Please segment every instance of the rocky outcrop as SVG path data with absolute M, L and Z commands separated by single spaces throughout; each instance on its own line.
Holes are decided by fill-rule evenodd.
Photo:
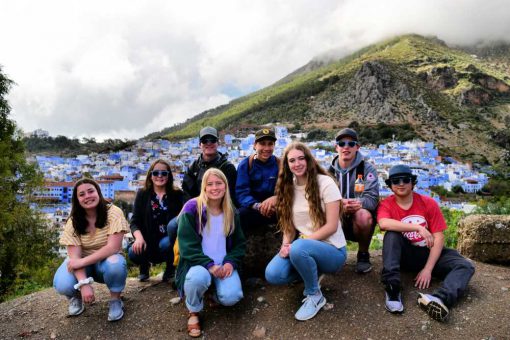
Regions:
M 433 89 L 439 91 L 455 87 L 457 85 L 458 81 L 456 74 L 456 70 L 452 67 L 444 66 L 446 67 L 433 67 L 430 71 L 421 73 L 418 76 L 427 83 L 428 86 Z
M 459 236 L 458 241 L 458 249 L 460 253 L 472 259 L 484 262 L 493 263 L 510 264 L 510 216 L 506 215 L 470 215 L 460 221 L 458 227 Z
M 269 230 L 265 230 L 261 232 L 253 233 L 246 235 L 247 240 L 245 257 L 243 261 L 243 276 L 246 278 L 256 277 L 261 278 L 265 278 L 265 268 L 270 261 L 277 253 L 280 248 L 282 241 L 282 234 L 276 230 L 276 226 L 275 226 Z

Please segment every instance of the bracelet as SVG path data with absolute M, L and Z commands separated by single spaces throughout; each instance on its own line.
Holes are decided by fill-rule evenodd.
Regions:
M 92 277 L 88 277 L 88 278 L 77 281 L 79 282 L 73 286 L 75 288 L 73 289 L 79 290 L 82 286 L 94 283 L 94 279 Z
M 253 206 L 252 206 L 254 210 L 260 211 L 260 209 L 261 203 L 254 203 Z

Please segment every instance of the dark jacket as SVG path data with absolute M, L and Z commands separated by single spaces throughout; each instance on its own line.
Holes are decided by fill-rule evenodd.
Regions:
M 134 204 L 133 213 L 130 222 L 130 229 L 133 234 L 137 229 L 141 232 L 147 245 L 147 251 L 149 254 L 154 251 L 157 251 L 159 246 L 159 226 L 156 225 L 152 216 L 151 196 L 154 192 L 143 189 L 139 189 L 137 193 Z M 183 205 L 183 192 L 179 190 L 172 193 L 167 194 L 168 210 L 168 219 L 167 223 L 173 218 L 178 215 Z
M 184 175 L 182 186 L 185 201 L 198 196 L 200 193 L 202 179 L 205 171 L 212 167 L 220 169 L 225 175 L 228 182 L 230 195 L 233 202 L 237 207 L 237 202 L 235 198 L 235 189 L 237 174 L 235 166 L 227 158 L 228 154 L 223 154 L 218 151 L 218 156 L 213 160 L 209 162 L 205 162 L 202 157 L 202 155 L 192 163 Z
M 343 172 L 338 163 L 338 155 L 334 158 L 328 171 L 337 179 L 342 198 L 354 198 L 354 183 L 356 180 L 356 169 L 363 159 L 362 154 L 358 151 L 354 160 L 350 167 Z M 377 172 L 375 168 L 369 163 L 365 161 L 364 164 L 363 175 L 363 179 L 365 183 L 365 188 L 361 200 L 363 208 L 372 212 L 375 213 L 379 200 L 379 186 Z
M 202 212 L 202 225 L 198 226 L 198 220 L 197 203 L 196 199 L 192 199 L 185 203 L 181 214 L 179 217 L 177 237 L 179 248 L 179 260 L 176 271 L 176 284 L 182 297 L 183 293 L 184 281 L 187 273 L 191 267 L 199 265 L 208 269 L 215 264 L 213 260 L 203 253 L 202 244 L 202 237 L 200 234 L 200 230 L 206 227 L 207 220 L 205 208 Z M 236 270 L 239 267 L 245 254 L 246 242 L 240 223 L 239 215 L 236 210 L 234 220 L 235 226 L 234 230 L 226 239 L 226 249 L 227 253 L 222 263 L 231 263 Z
M 276 183 L 278 176 L 278 161 L 273 154 L 266 162 L 262 162 L 256 159 L 253 159 L 251 169 L 249 165 L 249 157 L 244 158 L 238 166 L 236 188 L 236 196 L 239 206 L 239 207 L 250 208 L 254 203 L 259 203 L 274 195 Z

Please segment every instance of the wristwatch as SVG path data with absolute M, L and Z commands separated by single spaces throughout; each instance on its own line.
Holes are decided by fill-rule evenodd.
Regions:
M 74 289 L 78 290 L 82 287 L 81 286 L 90 284 L 94 283 L 94 279 L 92 277 L 88 277 L 88 278 L 77 281 L 79 282 L 73 286 L 74 288 Z
M 260 211 L 260 209 L 261 203 L 254 203 L 252 206 L 253 209 L 259 211 Z

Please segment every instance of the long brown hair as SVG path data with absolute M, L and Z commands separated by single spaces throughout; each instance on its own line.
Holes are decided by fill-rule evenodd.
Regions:
M 74 230 L 78 235 L 82 235 L 86 234 L 86 230 L 88 223 L 86 217 L 86 213 L 84 208 L 80 205 L 77 194 L 77 190 L 80 185 L 85 184 L 90 184 L 94 186 L 98 194 L 99 198 L 99 202 L 96 208 L 96 217 L 95 228 L 102 228 L 106 225 L 107 219 L 107 215 L 109 207 L 109 204 L 103 196 L 100 187 L 98 183 L 92 179 L 88 178 L 82 178 L 76 182 L 73 189 L 72 198 L 72 205 L 71 212 L 69 217 L 72 221 Z
M 307 165 L 306 175 L 307 179 L 305 190 L 305 196 L 308 202 L 310 215 L 313 223 L 313 228 L 317 229 L 326 223 L 326 215 L 322 208 L 320 194 L 318 179 L 319 174 L 330 176 L 317 162 L 311 153 L 309 148 L 305 144 L 298 142 L 293 142 L 285 148 L 276 186 L 276 193 L 277 197 L 276 210 L 278 218 L 278 224 L 280 229 L 285 235 L 293 232 L 295 227 L 293 224 L 292 213 L 292 209 L 294 197 L 294 176 L 290 169 L 288 162 L 288 155 L 291 150 L 298 150 L 303 152 Z
M 222 171 L 216 168 L 210 168 L 204 173 L 201 185 L 201 190 L 199 195 L 197 198 L 197 208 L 199 221 L 199 225 L 202 226 L 202 215 L 203 207 L 206 206 L 207 222 L 207 229 L 209 226 L 210 220 L 209 209 L 207 209 L 208 205 L 208 198 L 205 191 L 208 179 L 212 175 L 216 176 L 225 183 L 225 194 L 223 198 L 221 203 L 221 207 L 223 214 L 223 227 L 224 235 L 228 236 L 233 233 L 235 228 L 234 217 L 234 213 L 235 209 L 230 196 L 229 190 L 228 181 L 226 177 Z M 202 232 L 201 228 L 199 232 Z

